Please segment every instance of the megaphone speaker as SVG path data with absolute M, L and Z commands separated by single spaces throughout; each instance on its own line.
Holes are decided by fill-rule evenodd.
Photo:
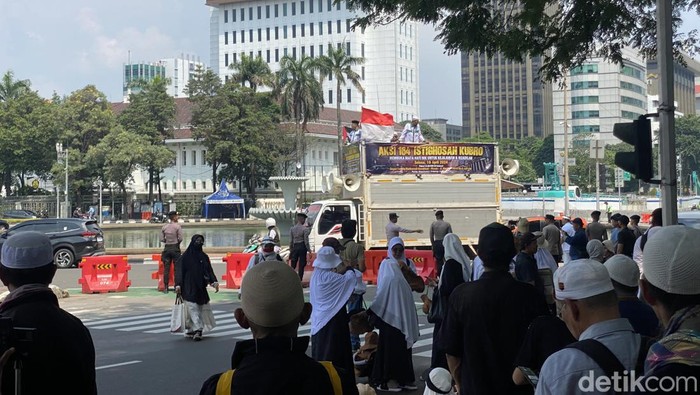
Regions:
M 346 175 L 344 178 L 344 187 L 346 191 L 353 192 L 358 191 L 361 185 L 361 178 L 356 175 L 352 174 L 353 175 Z
M 520 166 L 518 160 L 516 160 L 509 158 L 507 158 L 502 161 L 500 168 L 501 167 L 502 174 L 509 177 L 512 176 L 516 175 L 519 171 Z

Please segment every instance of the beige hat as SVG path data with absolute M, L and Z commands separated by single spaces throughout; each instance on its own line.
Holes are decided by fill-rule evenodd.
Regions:
M 660 289 L 671 294 L 688 295 L 700 295 L 700 265 L 697 260 L 700 255 L 700 231 L 683 225 L 674 225 L 661 227 L 648 241 L 644 248 L 643 265 L 644 276 L 651 284 Z
M 605 293 L 614 290 L 607 270 L 600 262 L 589 259 L 580 259 L 572 261 L 556 270 L 553 275 L 553 282 L 555 289 L 555 295 L 556 299 L 561 300 L 567 299 L 576 300 L 583 299 Z
M 299 318 L 305 302 L 301 283 L 297 274 L 290 266 L 278 261 L 269 261 L 262 265 L 257 265 L 246 271 L 242 281 L 240 290 L 241 300 L 241 306 L 248 320 L 260 326 L 272 328 L 283 326 L 289 324 Z
M 614 244 L 612 240 L 607 239 L 602 242 L 605 247 L 609 252 L 614 253 L 615 253 L 614 246 Z
M 611 279 L 623 285 L 630 287 L 637 287 L 640 276 L 640 271 L 636 262 L 627 256 L 622 254 L 618 254 L 609 258 L 604 264 L 609 274 Z

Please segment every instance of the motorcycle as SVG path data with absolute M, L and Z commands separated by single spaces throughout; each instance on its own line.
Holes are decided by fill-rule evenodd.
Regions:
M 256 233 L 249 239 L 248 244 L 243 251 L 245 253 L 257 253 L 261 244 L 263 237 L 262 235 Z M 289 247 L 282 247 L 276 246 L 276 251 L 280 256 L 285 263 L 289 258 L 290 252 Z
M 161 213 L 154 213 L 149 220 L 149 223 L 166 223 L 168 220 L 165 214 Z

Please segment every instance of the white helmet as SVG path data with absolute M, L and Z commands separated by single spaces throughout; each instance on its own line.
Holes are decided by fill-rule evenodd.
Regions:
M 267 218 L 265 222 L 266 223 L 266 227 L 271 227 L 276 226 L 276 220 L 274 218 L 270 217 L 271 218 Z

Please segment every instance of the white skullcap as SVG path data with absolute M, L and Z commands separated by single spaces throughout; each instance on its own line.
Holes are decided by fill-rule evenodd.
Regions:
M 668 293 L 683 295 L 700 295 L 700 265 L 697 260 L 700 255 L 700 231 L 683 225 L 675 225 L 673 226 L 665 226 L 656 231 L 653 238 L 649 238 L 644 248 L 643 263 L 644 277 L 654 286 Z
M 449 394 L 453 394 L 452 387 L 452 377 L 449 371 L 445 369 L 440 367 L 436 367 L 431 370 L 426 381 L 426 387 L 424 391 L 424 395 Z
M 0 261 L 4 267 L 15 269 L 30 269 L 44 266 L 53 262 L 53 249 L 49 237 L 42 233 L 34 231 L 22 232 L 9 236 L 2 246 L 0 257 Z
M 567 299 L 574 300 L 578 300 L 602 294 L 613 290 L 613 286 L 606 268 L 600 262 L 589 259 L 580 259 L 572 261 L 556 270 L 553 275 L 553 281 L 555 289 L 555 295 L 556 299 L 561 300 Z
M 622 254 L 617 254 L 607 260 L 604 264 L 609 273 L 611 279 L 623 285 L 630 287 L 638 287 L 640 272 L 639 268 L 636 262 L 627 256 Z
M 289 266 L 282 262 L 276 261 L 269 261 L 262 265 L 256 265 L 246 271 L 242 281 L 240 290 L 241 300 L 241 307 L 249 321 L 261 326 L 271 328 L 279 327 L 289 324 L 300 317 L 305 301 L 302 286 L 298 274 Z

